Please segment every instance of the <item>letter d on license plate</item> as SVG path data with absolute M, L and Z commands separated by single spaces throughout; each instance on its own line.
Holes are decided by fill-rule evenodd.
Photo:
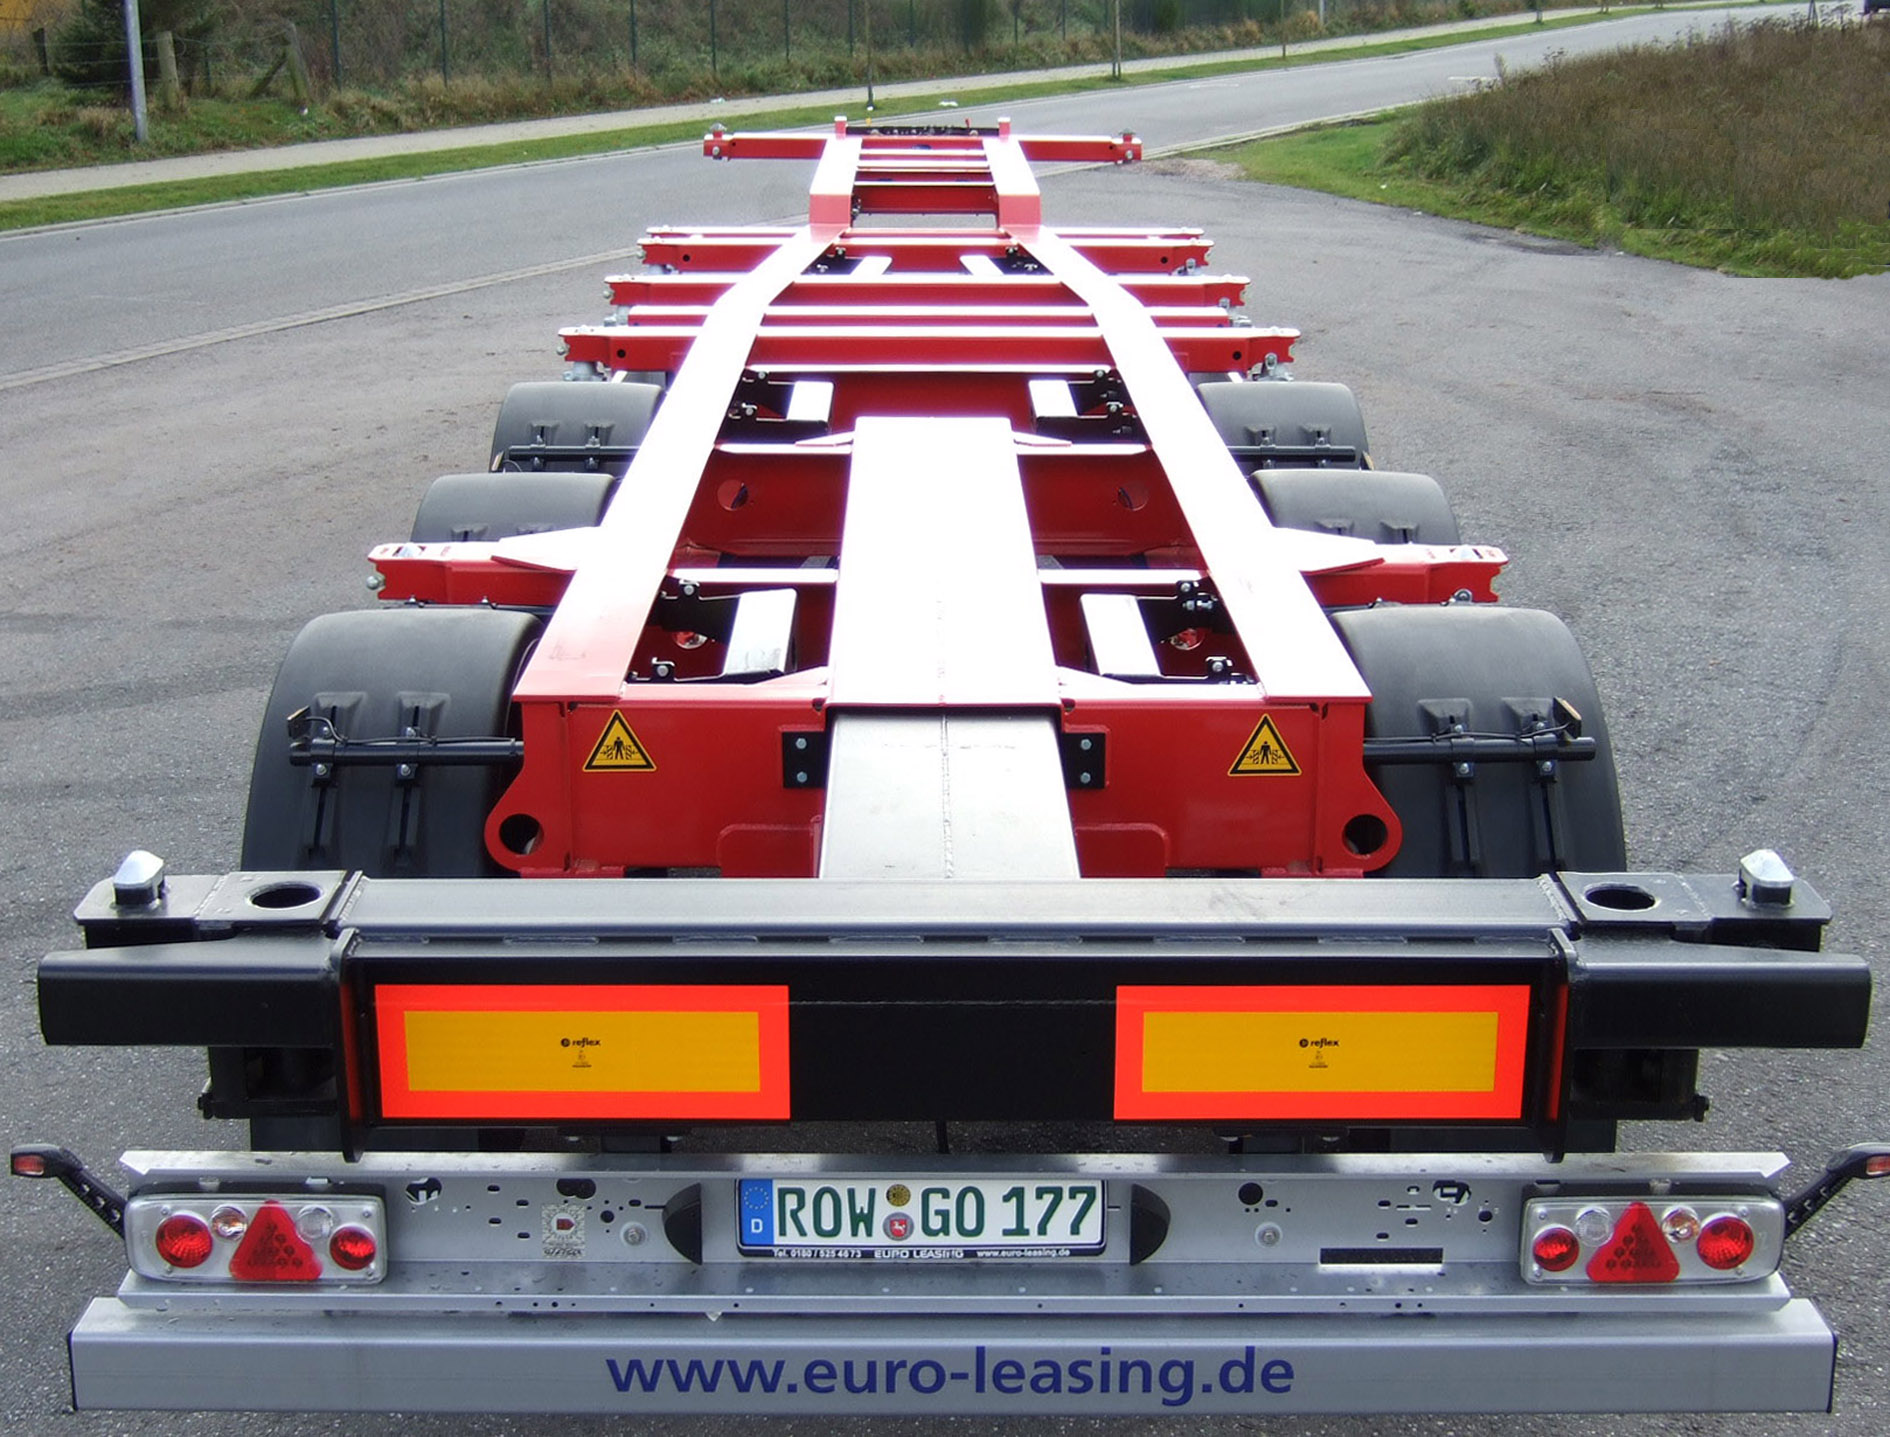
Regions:
M 739 1182 L 738 1241 L 744 1253 L 789 1258 L 1049 1258 L 1099 1253 L 1104 1243 L 1104 1194 L 1101 1180 L 1021 1177 L 993 1179 L 744 1179 Z

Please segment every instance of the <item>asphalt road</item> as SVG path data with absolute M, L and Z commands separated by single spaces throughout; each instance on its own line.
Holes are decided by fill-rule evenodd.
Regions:
M 481 464 L 492 410 L 509 381 L 556 374 L 552 329 L 596 316 L 603 261 L 646 221 L 767 219 L 791 214 L 805 181 L 801 166 L 718 168 L 665 151 L 78 229 L 0 242 L 0 607 L 0 927 L 12 998 L 0 1006 L 0 1125 L 11 1140 L 62 1140 L 102 1163 L 127 1146 L 235 1145 L 239 1136 L 193 1116 L 201 1059 L 189 1053 L 45 1050 L 37 1038 L 31 973 L 39 954 L 72 941 L 69 906 L 131 846 L 153 847 L 179 871 L 220 871 L 233 863 L 255 720 L 276 660 L 307 617 L 367 602 L 365 549 L 404 530 L 428 478 Z M 1061 174 L 1045 186 L 1054 221 L 1202 223 L 1220 240 L 1216 265 L 1253 275 L 1252 315 L 1306 328 L 1300 374 L 1350 381 L 1363 397 L 1381 464 L 1437 473 L 1456 500 L 1467 536 L 1511 551 L 1503 596 L 1566 616 L 1595 664 L 1620 758 L 1634 864 L 1725 872 L 1747 848 L 1776 845 L 1838 905 L 1832 943 L 1886 970 L 1883 806 L 1890 761 L 1874 718 L 1890 672 L 1881 341 L 1890 277 L 1834 282 L 1746 281 L 1229 180 L 1195 162 Z M 113 1240 L 60 1192 L 14 1183 L 0 1204 L 0 1409 L 15 1432 L 549 1434 L 572 1427 L 556 1420 L 73 1416 L 64 1412 L 63 1332 L 89 1295 L 111 1290 L 123 1266 Z M 1859 1054 L 1711 1054 L 1702 1074 L 1716 1107 L 1703 1129 L 1632 1129 L 1633 1145 L 1781 1149 L 1805 1160 L 1886 1130 L 1890 1044 Z M 1890 1424 L 1889 1195 L 1865 1188 L 1826 1213 L 1793 1244 L 1787 1274 L 1843 1335 L 1835 1417 L 1763 1419 L 1755 1430 L 1873 1436 Z M 1200 1422 L 1209 1432 L 1732 1432 L 1749 1420 Z M 1207 107 L 1185 90 L 1176 109 L 1099 116 L 1014 105 L 1021 125 L 1134 128 L 1165 144 Z M 86 371 L 89 358 L 248 326 L 259 332 Z M 872 1433 L 980 1432 L 989 1423 L 853 1423 Z M 607 1430 L 717 1432 L 721 1423 L 625 1422 Z M 358 313 L 280 328 L 281 320 L 329 307 Z M 28 384 L 22 371 L 54 362 L 71 371 Z M 1445 74 L 1486 73 L 1454 50 Z M 1089 1431 L 1092 1424 L 1038 1422 L 1020 1430 Z M 549 271 L 473 286 L 468 280 L 544 267 Z M 368 301 L 444 286 L 388 308 Z M 317 233 L 320 258 L 291 257 Z

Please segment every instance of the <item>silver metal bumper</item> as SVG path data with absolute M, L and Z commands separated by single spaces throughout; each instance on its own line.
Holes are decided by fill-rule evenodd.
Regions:
M 1178 1414 L 1825 1410 L 1829 1407 L 1836 1341 L 1811 1304 L 1795 1298 L 1768 1312 L 1660 1317 L 1568 1314 L 1522 1317 L 1022 1318 L 623 1317 L 584 1314 L 322 1315 L 287 1317 L 134 1310 L 115 1298 L 93 1301 L 70 1338 L 75 1403 L 81 1408 L 622 1413 L 1174 1415 Z

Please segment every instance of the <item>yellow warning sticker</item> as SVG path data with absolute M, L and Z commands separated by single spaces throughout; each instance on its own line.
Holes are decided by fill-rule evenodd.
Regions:
M 1271 717 L 1263 716 L 1229 771 L 1230 776 L 1258 775 L 1277 776 L 1292 776 L 1300 774 L 1301 770 L 1280 735 Z
M 584 771 L 655 771 L 656 765 L 632 731 L 621 713 L 614 713 L 584 765 Z

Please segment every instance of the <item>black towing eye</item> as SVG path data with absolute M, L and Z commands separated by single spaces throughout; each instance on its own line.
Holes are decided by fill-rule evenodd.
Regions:
M 124 1236 L 125 1199 L 95 1174 L 72 1152 L 56 1145 L 31 1144 L 12 1147 L 10 1165 L 13 1176 L 37 1179 L 56 1178 L 122 1240 Z M 1785 1207 L 1785 1237 L 1790 1238 L 1851 1182 L 1890 1176 L 1890 1144 L 1858 1144 L 1835 1153 L 1819 1177 L 1790 1198 L 1776 1193 Z

